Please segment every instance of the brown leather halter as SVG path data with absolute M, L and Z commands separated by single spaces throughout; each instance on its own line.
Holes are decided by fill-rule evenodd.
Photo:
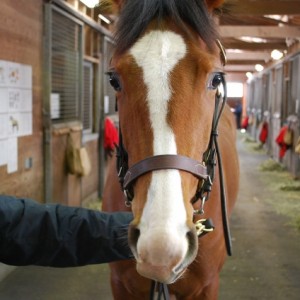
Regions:
M 125 205 L 130 206 L 134 196 L 134 183 L 136 179 L 145 174 L 156 170 L 173 169 L 184 171 L 189 173 L 199 179 L 198 186 L 195 195 L 191 201 L 194 205 L 200 198 L 201 202 L 201 209 L 194 211 L 194 214 L 204 214 L 203 208 L 205 203 L 209 198 L 215 175 L 215 168 L 218 162 L 221 202 L 223 229 L 226 247 L 228 255 L 231 256 L 232 252 L 231 238 L 230 233 L 227 216 L 227 209 L 221 157 L 217 141 L 218 133 L 218 124 L 227 99 L 227 92 L 224 74 L 220 72 L 221 78 L 221 83 L 224 89 L 224 95 L 217 89 L 215 97 L 215 108 L 213 117 L 212 128 L 209 145 L 203 157 L 203 163 L 185 156 L 179 155 L 159 155 L 145 158 L 132 166 L 128 169 L 128 155 L 123 144 L 121 129 L 119 129 L 119 144 L 117 148 L 117 169 L 120 183 L 126 197 Z M 158 299 L 164 298 L 166 300 L 170 300 L 169 292 L 166 284 L 152 281 L 150 293 L 150 300 L 154 299 L 155 291 L 158 291 Z M 224 66 L 226 65 L 226 53 L 224 48 L 218 39 L 216 43 L 220 50 L 220 59 Z M 208 219 L 203 222 L 204 227 L 213 228 L 212 221 Z M 203 232 L 199 237 L 207 233 Z
M 120 183 L 126 197 L 126 206 L 130 207 L 134 196 L 134 182 L 141 176 L 152 171 L 168 169 L 174 169 L 187 172 L 199 179 L 198 186 L 195 195 L 191 200 L 192 205 L 201 199 L 201 210 L 194 210 L 194 214 L 204 214 L 203 208 L 205 203 L 209 198 L 215 175 L 215 168 L 218 162 L 220 185 L 222 216 L 225 241 L 228 255 L 231 255 L 231 244 L 230 235 L 227 217 L 226 198 L 223 180 L 223 176 L 221 158 L 217 140 L 218 134 L 218 123 L 227 99 L 227 94 L 225 78 L 223 73 L 219 73 L 224 90 L 223 95 L 217 87 L 215 98 L 215 108 L 213 118 L 211 135 L 209 145 L 203 157 L 203 163 L 188 157 L 180 155 L 173 155 L 167 154 L 148 157 L 140 161 L 129 168 L 128 165 L 128 154 L 124 147 L 123 142 L 121 128 L 119 128 L 119 144 L 117 148 L 117 169 Z M 216 42 L 220 50 L 220 58 L 224 66 L 226 63 L 226 55 L 225 50 L 218 39 Z
M 215 144 L 215 138 L 218 134 L 217 129 L 218 123 L 224 106 L 226 102 L 226 93 L 223 97 L 218 90 L 215 97 L 216 103 L 210 142 L 208 148 L 203 157 L 203 163 L 183 155 L 173 155 L 171 154 L 159 155 L 148 157 L 140 161 L 129 168 L 128 167 L 128 155 L 123 145 L 121 128 L 119 132 L 119 144 L 117 154 L 118 159 L 117 164 L 118 174 L 122 189 L 124 192 L 127 199 L 126 205 L 130 206 L 134 196 L 133 186 L 136 179 L 145 174 L 156 170 L 173 169 L 184 171 L 193 175 L 199 179 L 199 184 L 195 195 L 191 201 L 194 203 L 200 198 L 205 197 L 208 201 L 208 193 L 210 192 L 214 177 L 214 168 L 216 164 L 215 156 L 216 152 L 214 144 Z M 225 81 L 222 73 L 222 82 L 225 87 Z

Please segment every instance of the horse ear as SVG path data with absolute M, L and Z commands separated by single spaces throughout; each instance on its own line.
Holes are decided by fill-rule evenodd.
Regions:
M 207 6 L 209 11 L 212 11 L 220 7 L 224 2 L 224 0 L 205 0 Z

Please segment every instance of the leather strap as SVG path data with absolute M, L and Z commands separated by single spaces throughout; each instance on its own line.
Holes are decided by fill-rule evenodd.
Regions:
M 207 179 L 208 177 L 207 170 L 206 166 L 195 160 L 185 156 L 179 155 L 159 155 L 153 156 L 140 161 L 129 168 L 126 174 L 124 179 L 123 188 L 126 190 L 136 179 L 142 175 L 152 171 L 158 170 L 169 169 L 175 169 L 185 171 L 191 174 L 200 179 Z

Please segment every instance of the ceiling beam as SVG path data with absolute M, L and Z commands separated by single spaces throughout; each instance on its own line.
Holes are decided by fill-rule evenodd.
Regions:
M 227 63 L 229 65 L 251 65 L 260 64 L 264 65 L 265 63 L 265 61 L 263 60 L 246 60 L 248 59 L 242 60 L 238 60 L 230 59 L 232 60 L 228 60 Z
M 231 52 L 227 51 L 227 60 L 237 60 L 241 61 L 245 60 L 258 61 L 268 61 L 270 58 L 270 52 L 256 52 L 246 51 L 235 53 L 237 52 Z
M 229 65 L 225 66 L 224 71 L 228 73 L 229 72 L 254 72 L 255 70 L 255 65 L 251 65 L 253 64 L 249 65 Z
M 235 42 L 229 42 L 223 41 L 223 43 L 226 49 L 234 49 L 249 50 L 254 51 L 267 50 L 271 50 L 275 49 L 279 50 L 283 50 L 287 49 L 287 47 L 286 43 L 250 43 L 234 41 Z
M 285 1 L 280 1 L 276 0 L 272 1 L 259 0 L 255 1 L 251 0 L 231 0 L 232 6 L 230 6 L 230 14 L 233 15 L 268 15 L 272 14 L 287 15 L 293 15 L 300 14 L 300 8 L 299 1 L 296 0 L 292 1 L 287 0 Z
M 281 27 L 277 26 L 239 26 L 225 25 L 219 27 L 219 30 L 221 37 L 226 38 L 233 38 L 233 37 L 237 38 L 243 36 L 248 36 L 266 38 L 300 38 L 300 26 L 285 26 Z

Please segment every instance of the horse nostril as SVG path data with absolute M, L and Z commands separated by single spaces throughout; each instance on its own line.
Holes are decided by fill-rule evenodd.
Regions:
M 198 239 L 197 234 L 195 229 L 192 229 L 186 233 L 186 237 L 188 242 L 188 251 L 186 257 L 187 260 L 189 261 L 194 259 L 197 253 L 198 247 Z
M 140 235 L 140 230 L 135 226 L 137 225 L 130 225 L 129 228 L 128 235 L 129 245 L 131 249 L 136 249 L 137 243 L 138 240 Z
M 179 275 L 187 268 L 189 264 L 193 262 L 196 256 L 198 248 L 198 240 L 197 236 L 196 231 L 194 228 L 186 233 L 186 238 L 188 246 L 188 248 L 185 256 L 183 260 L 173 269 L 174 273 Z

